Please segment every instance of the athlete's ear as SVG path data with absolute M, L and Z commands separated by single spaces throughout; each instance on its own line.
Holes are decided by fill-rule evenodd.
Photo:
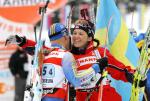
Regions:
M 92 41 L 92 37 L 88 37 L 88 41 Z

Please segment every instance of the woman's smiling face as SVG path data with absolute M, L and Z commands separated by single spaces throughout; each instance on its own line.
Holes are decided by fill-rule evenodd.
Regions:
M 87 34 L 84 30 L 80 29 L 75 29 L 72 34 L 72 42 L 74 46 L 78 48 L 82 48 L 86 46 L 84 45 L 87 45 L 88 42 L 92 40 L 92 39 L 90 36 L 89 38 Z

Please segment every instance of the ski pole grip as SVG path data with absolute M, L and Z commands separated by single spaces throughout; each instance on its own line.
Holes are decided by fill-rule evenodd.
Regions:
M 44 8 L 46 9 L 48 7 L 49 1 L 50 0 L 47 0 L 46 4 Z

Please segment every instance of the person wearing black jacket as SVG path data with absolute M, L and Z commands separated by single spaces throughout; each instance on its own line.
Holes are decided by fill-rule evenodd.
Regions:
M 9 67 L 11 72 L 15 79 L 15 101 L 23 101 L 24 96 L 24 92 L 26 84 L 26 80 L 28 75 L 28 73 L 25 69 L 25 64 L 28 63 L 28 59 L 27 55 L 23 49 L 19 47 L 18 47 L 16 51 L 11 55 L 9 63 Z

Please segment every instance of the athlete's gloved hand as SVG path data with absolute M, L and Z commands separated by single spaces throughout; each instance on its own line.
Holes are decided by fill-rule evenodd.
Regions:
M 139 87 L 144 87 L 145 86 L 147 81 L 147 77 L 143 78 L 145 79 L 140 80 L 139 85 Z
M 26 43 L 26 38 L 25 37 L 21 37 L 17 35 L 13 35 L 9 36 L 6 40 L 5 45 L 10 44 L 15 44 L 21 46 Z
M 100 71 L 102 74 L 102 72 L 108 65 L 108 58 L 107 57 L 103 57 L 103 58 L 97 60 L 98 65 L 99 64 Z
M 124 71 L 125 71 L 125 75 L 127 80 L 129 81 L 127 82 L 133 83 L 134 76 L 133 73 L 128 72 L 126 68 Z
M 134 78 L 134 74 L 127 71 L 127 69 L 125 69 L 125 74 L 128 81 L 128 82 L 133 83 Z M 147 77 L 145 77 L 145 78 L 140 80 L 139 83 L 139 87 L 144 87 L 145 86 L 147 81 Z M 137 82 L 136 80 L 135 82 Z

